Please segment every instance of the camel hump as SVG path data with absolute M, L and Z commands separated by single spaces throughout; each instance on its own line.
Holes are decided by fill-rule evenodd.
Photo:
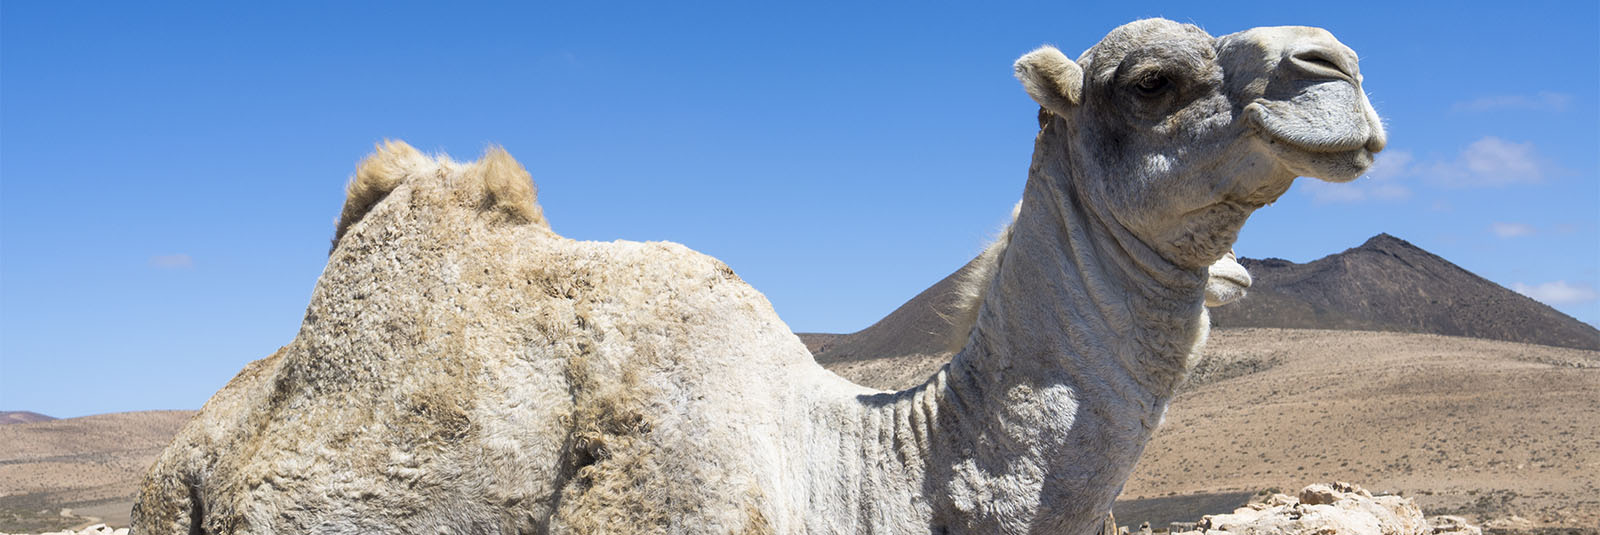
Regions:
M 492 209 L 499 211 L 521 223 L 529 223 L 548 228 L 549 224 L 545 219 L 537 202 L 537 191 L 529 173 L 523 166 L 513 159 L 509 153 L 499 146 L 491 146 L 476 164 L 476 174 L 481 176 L 487 197 Z
M 481 208 L 516 223 L 531 224 L 550 228 L 537 201 L 536 189 L 527 170 L 499 146 L 491 146 L 479 161 L 464 165 L 458 164 L 443 156 L 437 158 L 426 155 L 401 140 L 386 140 L 376 145 L 375 151 L 362 161 L 347 187 L 347 196 L 333 239 L 335 246 L 349 229 L 399 186 L 410 178 L 460 175 L 457 182 L 474 189 L 481 188 Z

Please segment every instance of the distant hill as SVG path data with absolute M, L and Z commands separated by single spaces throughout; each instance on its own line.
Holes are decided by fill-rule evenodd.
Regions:
M 133 498 L 143 474 L 195 411 L 147 411 L 98 415 L 0 426 L 0 532 L 33 533 L 58 530 L 91 522 L 103 522 L 126 527 Z M 60 514 L 62 509 L 72 509 L 71 515 Z
M 1600 351 L 1600 331 L 1552 308 L 1478 276 L 1392 235 L 1380 234 L 1357 247 L 1304 264 L 1278 259 L 1240 259 L 1255 280 L 1246 297 L 1233 305 L 1211 309 L 1213 325 L 1222 328 L 1257 327 L 1368 330 L 1426 333 L 1511 341 Z
M 956 302 L 955 287 L 974 265 L 969 263 L 917 295 L 876 323 L 858 332 L 849 334 L 797 333 L 820 363 L 826 364 L 870 358 L 887 358 L 911 355 L 934 355 L 944 353 L 957 339 L 965 337 L 967 333 L 952 332 L 949 321 Z
M 1255 280 L 1246 297 L 1235 304 L 1211 309 L 1212 323 L 1220 328 L 1268 327 L 1411 332 L 1461 336 L 1600 351 L 1600 331 L 1552 308 L 1478 276 L 1392 235 L 1379 234 L 1360 246 L 1303 265 L 1280 259 L 1239 259 Z M 952 333 L 947 321 L 955 283 L 971 267 L 971 263 L 930 287 L 870 327 L 851 334 L 799 333 L 820 363 L 827 364 L 870 358 L 893 358 L 942 353 L 952 337 L 961 338 L 966 333 Z
M 29 423 L 56 420 L 56 418 L 41 414 L 28 411 L 0 411 L 0 425 L 10 424 Z

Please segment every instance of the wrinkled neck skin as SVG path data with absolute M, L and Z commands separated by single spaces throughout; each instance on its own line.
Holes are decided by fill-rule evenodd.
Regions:
M 921 386 L 902 392 L 855 397 L 861 422 L 843 434 L 861 441 L 859 445 L 845 444 L 843 465 L 853 466 L 842 485 L 851 489 L 813 492 L 811 501 L 860 498 L 859 532 L 1092 534 L 1101 524 L 1206 337 L 1208 322 L 1203 309 L 1205 268 L 1184 268 L 1170 262 L 1084 198 L 1073 182 L 1079 180 L 1059 128 L 1046 128 L 1040 135 L 1020 215 L 967 345 L 947 366 Z

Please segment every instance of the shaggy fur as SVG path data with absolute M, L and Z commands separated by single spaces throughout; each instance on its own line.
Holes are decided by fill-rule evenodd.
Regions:
M 915 389 L 886 393 L 852 384 L 820 368 L 763 297 L 719 261 L 671 243 L 579 242 L 556 235 L 544 221 L 525 171 L 497 148 L 474 164 L 427 157 L 399 142 L 384 143 L 356 172 L 328 262 L 295 339 L 272 356 L 252 364 L 213 397 L 150 469 L 132 515 L 137 533 L 537 533 L 570 534 L 634 533 L 1089 533 L 1096 531 L 1205 338 L 1208 268 L 1222 259 L 1251 209 L 1285 191 L 1299 169 L 1340 181 L 1368 165 L 1383 136 L 1361 93 L 1353 62 L 1326 73 L 1325 62 L 1279 65 L 1299 53 L 1346 54 L 1330 36 L 1300 28 L 1266 28 L 1216 39 L 1191 26 L 1149 19 L 1120 27 L 1075 64 L 1044 48 L 1018 62 L 1023 84 L 1046 109 L 1016 220 L 988 253 L 966 344 L 948 365 Z

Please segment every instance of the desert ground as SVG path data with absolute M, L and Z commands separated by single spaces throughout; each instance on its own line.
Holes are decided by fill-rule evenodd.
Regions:
M 1519 516 L 1535 526 L 1600 529 L 1600 392 L 1600 352 L 1438 335 L 1297 329 L 1234 329 L 1213 331 L 1204 359 L 1169 409 L 1166 420 L 1147 447 L 1118 504 L 1118 523 L 1163 525 L 1229 510 L 1269 488 L 1289 491 L 1317 482 L 1350 481 L 1377 492 L 1398 493 L 1415 499 L 1427 514 L 1461 515 L 1479 523 Z M 939 356 L 912 355 L 841 363 L 830 367 L 854 381 L 884 388 L 900 388 L 919 381 L 945 362 Z
M 1311 483 L 1341 481 L 1414 498 L 1428 515 L 1453 514 L 1491 525 L 1561 528 L 1557 533 L 1600 531 L 1600 393 L 1600 352 L 1437 335 L 1290 329 L 1214 330 L 1205 358 L 1171 406 L 1165 422 L 1148 446 L 1117 507 L 1119 524 L 1163 526 L 1229 510 L 1252 497 L 1273 489 L 1289 492 Z M 192 411 L 126 413 L 0 426 L 0 532 L 25 532 L 78 527 L 97 521 L 123 526 L 141 474 Z M 892 389 L 920 381 L 944 362 L 938 356 L 912 356 L 830 364 L 837 373 L 866 384 Z
M 194 411 L 149 411 L 100 415 L 40 422 L 0 425 L 0 532 L 32 532 L 86 526 L 100 521 L 117 526 L 126 526 L 134 494 L 144 472 Z

